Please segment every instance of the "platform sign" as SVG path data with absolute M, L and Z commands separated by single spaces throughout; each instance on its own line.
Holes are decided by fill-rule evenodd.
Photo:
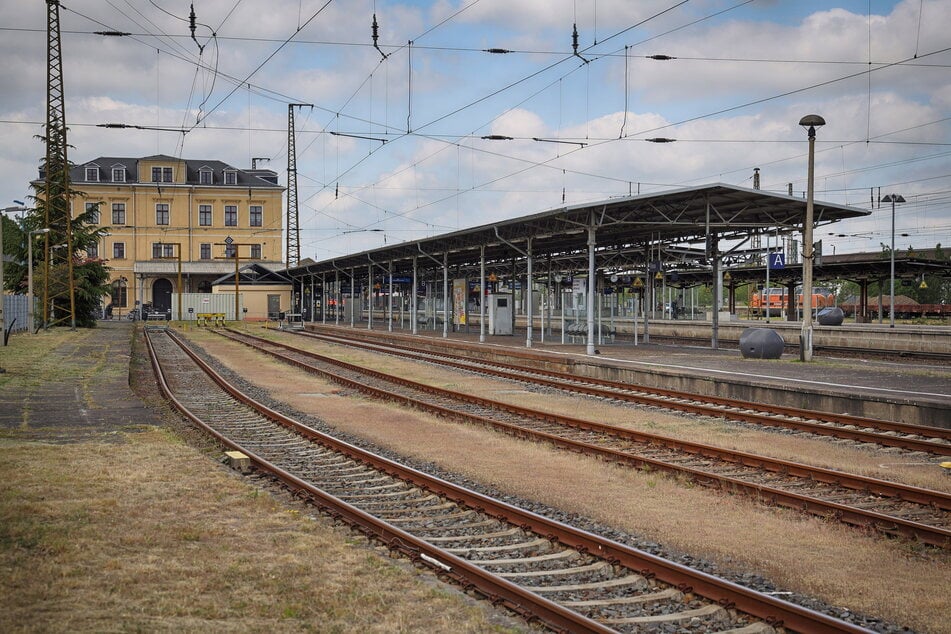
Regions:
M 785 268 L 785 253 L 773 253 L 768 255 L 768 268 L 771 270 L 779 270 Z

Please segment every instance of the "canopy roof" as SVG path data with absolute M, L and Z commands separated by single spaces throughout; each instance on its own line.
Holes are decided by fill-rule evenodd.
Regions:
M 708 238 L 742 242 L 755 235 L 777 230 L 786 231 L 801 229 L 806 211 L 806 201 L 801 198 L 718 183 L 707 185 L 569 206 L 413 241 L 409 241 L 341 257 L 289 268 L 287 272 L 292 276 L 330 274 L 337 270 L 392 262 L 395 273 L 408 271 L 415 256 L 421 267 L 428 268 L 447 262 L 450 267 L 466 268 L 480 265 L 480 249 L 484 246 L 487 265 L 524 259 L 529 252 L 535 258 L 550 259 L 556 267 L 565 269 L 586 267 L 589 228 L 594 229 L 598 267 L 620 269 L 643 266 L 650 258 L 650 249 L 695 243 L 701 245 L 693 255 L 702 262 L 708 253 Z M 869 210 L 818 201 L 813 203 L 815 225 L 824 225 L 844 219 L 869 215 Z

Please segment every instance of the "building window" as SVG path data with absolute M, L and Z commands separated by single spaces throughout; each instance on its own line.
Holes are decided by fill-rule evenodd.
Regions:
M 124 242 L 116 242 L 113 246 L 113 259 L 125 259 L 125 246 Z
M 261 259 L 262 255 L 262 250 L 260 244 L 252 244 L 250 247 L 250 257 L 253 259 Z
M 225 184 L 228 185 L 237 185 L 237 172 L 233 170 L 227 170 L 224 172 Z
M 204 205 L 199 205 L 199 226 L 212 226 L 212 205 Z
M 99 208 L 100 203 L 91 203 L 87 202 L 85 205 L 85 210 L 88 215 L 89 221 L 92 224 L 99 224 L 100 221 Z
M 112 168 L 112 182 L 126 182 L 126 173 L 125 168 Z
M 99 169 L 96 167 L 85 167 L 85 180 L 92 182 L 99 182 Z
M 152 258 L 155 259 L 170 258 L 174 257 L 174 245 L 170 243 L 152 243 Z
M 250 205 L 250 219 L 249 223 L 251 227 L 261 227 L 263 223 L 263 207 L 260 205 Z
M 200 243 L 200 259 L 205 260 L 211 260 L 211 243 Z
M 213 184 L 213 171 L 209 169 L 203 169 L 199 171 L 199 184 L 206 185 Z
M 225 210 L 224 214 L 225 226 L 237 226 L 237 205 L 225 205 Z
M 233 245 L 225 245 L 225 253 L 224 258 L 236 258 L 236 246 L 232 244 Z
M 173 171 L 171 167 L 152 167 L 152 182 L 173 182 Z
M 126 218 L 125 203 L 112 203 L 112 225 L 126 225 Z
M 165 203 L 156 203 L 156 225 L 169 225 L 169 204 Z
M 87 257 L 91 259 L 99 258 L 99 248 L 97 243 L 95 243 L 87 246 L 86 251 Z

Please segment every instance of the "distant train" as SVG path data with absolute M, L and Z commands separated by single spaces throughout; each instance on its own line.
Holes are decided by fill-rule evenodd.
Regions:
M 752 294 L 749 305 L 750 314 L 757 317 L 766 315 L 773 316 L 780 316 L 788 307 L 787 289 L 783 287 L 777 288 L 767 288 Z M 817 310 L 835 306 L 835 294 L 829 289 L 818 287 L 813 287 L 812 300 L 812 309 Z M 803 302 L 803 295 L 800 288 L 796 301 L 796 308 L 801 309 Z
M 895 307 L 895 317 L 899 319 L 930 318 L 951 318 L 951 304 L 927 304 L 896 302 Z M 867 312 L 870 319 L 878 319 L 879 306 L 877 297 L 868 299 Z M 844 303 L 839 306 L 847 316 L 852 317 L 858 309 L 858 305 L 854 303 Z M 884 319 L 888 319 L 890 315 L 890 309 L 888 303 L 888 298 L 884 298 L 881 312 Z

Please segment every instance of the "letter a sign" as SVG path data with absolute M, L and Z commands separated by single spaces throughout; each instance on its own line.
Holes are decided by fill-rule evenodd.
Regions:
M 785 257 L 783 253 L 774 253 L 769 255 L 768 260 L 768 267 L 770 270 L 785 269 Z

